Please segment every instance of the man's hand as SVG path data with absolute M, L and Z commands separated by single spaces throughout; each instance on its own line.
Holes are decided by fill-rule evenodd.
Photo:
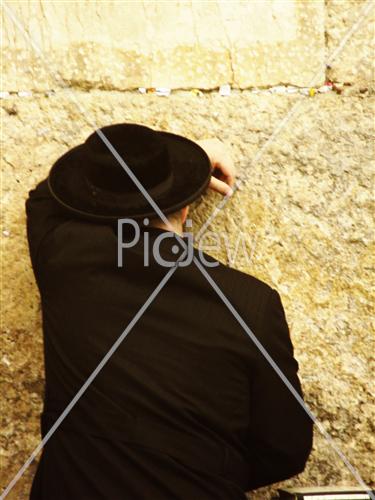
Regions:
M 233 192 L 232 188 L 235 181 L 235 167 L 228 148 L 220 140 L 216 139 L 207 139 L 198 141 L 194 141 L 207 153 L 214 171 L 214 174 L 211 178 L 209 188 L 222 194 L 230 196 Z

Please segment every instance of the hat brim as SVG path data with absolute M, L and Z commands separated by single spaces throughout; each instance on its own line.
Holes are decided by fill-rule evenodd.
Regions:
M 110 207 L 100 197 L 94 198 L 85 179 L 85 169 L 87 161 L 84 151 L 84 145 L 79 145 L 67 152 L 52 166 L 48 178 L 48 185 L 51 193 L 62 207 L 80 217 L 91 220 L 111 222 L 121 218 L 129 218 L 138 219 L 159 217 L 158 211 L 150 203 L 144 194 L 140 191 L 135 204 L 134 202 L 134 194 L 131 195 L 132 201 L 127 200 L 126 193 L 122 194 L 114 193 L 113 198 L 118 201 Z M 210 161 L 204 150 L 196 143 L 184 137 L 167 132 L 159 131 L 167 147 L 173 172 L 173 178 L 171 186 L 153 200 L 162 213 L 166 215 L 174 212 L 188 205 L 198 198 L 207 188 L 210 181 L 212 170 Z M 124 168 L 124 176 L 128 174 Z

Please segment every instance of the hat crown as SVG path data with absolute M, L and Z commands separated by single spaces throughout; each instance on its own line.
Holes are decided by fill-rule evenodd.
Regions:
M 134 124 L 117 124 L 101 128 L 90 135 L 85 141 L 90 167 L 89 182 L 97 188 L 114 192 L 135 192 L 139 189 L 117 158 L 118 154 L 140 183 L 147 189 L 154 187 L 167 179 L 171 172 L 168 150 L 160 134 L 145 126 Z

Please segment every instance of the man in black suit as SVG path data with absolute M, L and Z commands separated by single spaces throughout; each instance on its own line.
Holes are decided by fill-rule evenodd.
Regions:
M 292 476 L 302 471 L 312 447 L 312 424 L 308 415 L 220 299 L 194 262 L 167 268 L 163 263 L 176 261 L 190 238 L 182 232 L 188 205 L 211 187 L 225 194 L 234 182 L 230 162 L 219 158 L 216 143 L 195 143 L 182 137 L 132 124 L 121 124 L 103 128 L 55 162 L 47 178 L 30 191 L 26 204 L 29 250 L 42 304 L 46 386 L 41 424 L 43 438 L 127 327 L 126 335 L 45 444 L 31 490 L 31 500 L 168 500 L 244 500 L 245 492 Z M 204 257 L 205 268 L 298 393 L 302 394 L 286 318 L 278 292 L 259 279 L 225 266 L 208 255 L 193 248 L 195 258 Z M 103 139 L 107 139 L 168 219 L 166 226 L 155 207 L 145 198 Z M 119 219 L 135 220 L 139 229 L 125 223 L 118 242 Z M 214 166 L 221 172 L 221 180 L 212 176 Z

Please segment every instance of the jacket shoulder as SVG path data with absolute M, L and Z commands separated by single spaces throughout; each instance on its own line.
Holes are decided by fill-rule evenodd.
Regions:
M 220 263 L 220 271 L 225 278 L 229 280 L 235 280 L 240 283 L 249 288 L 257 289 L 261 293 L 267 295 L 271 292 L 272 288 L 271 286 L 259 278 L 258 278 L 253 275 L 234 268 L 232 268 L 227 265 Z
M 274 291 L 273 287 L 255 276 L 231 267 L 202 252 L 204 258 L 204 262 L 201 261 L 203 266 L 208 262 L 215 265 L 212 267 L 207 265 L 206 269 L 212 279 L 244 319 L 250 321 L 255 328 L 257 326 L 265 310 L 269 298 Z
M 251 274 L 245 272 L 231 267 L 219 261 L 210 255 L 204 252 L 200 252 L 204 257 L 203 265 L 208 262 L 211 264 L 215 264 L 213 267 L 209 266 L 209 271 L 214 279 L 217 278 L 229 284 L 235 284 L 234 288 L 241 292 L 245 289 L 248 291 L 255 290 L 261 295 L 268 296 L 273 289 L 269 284 Z

